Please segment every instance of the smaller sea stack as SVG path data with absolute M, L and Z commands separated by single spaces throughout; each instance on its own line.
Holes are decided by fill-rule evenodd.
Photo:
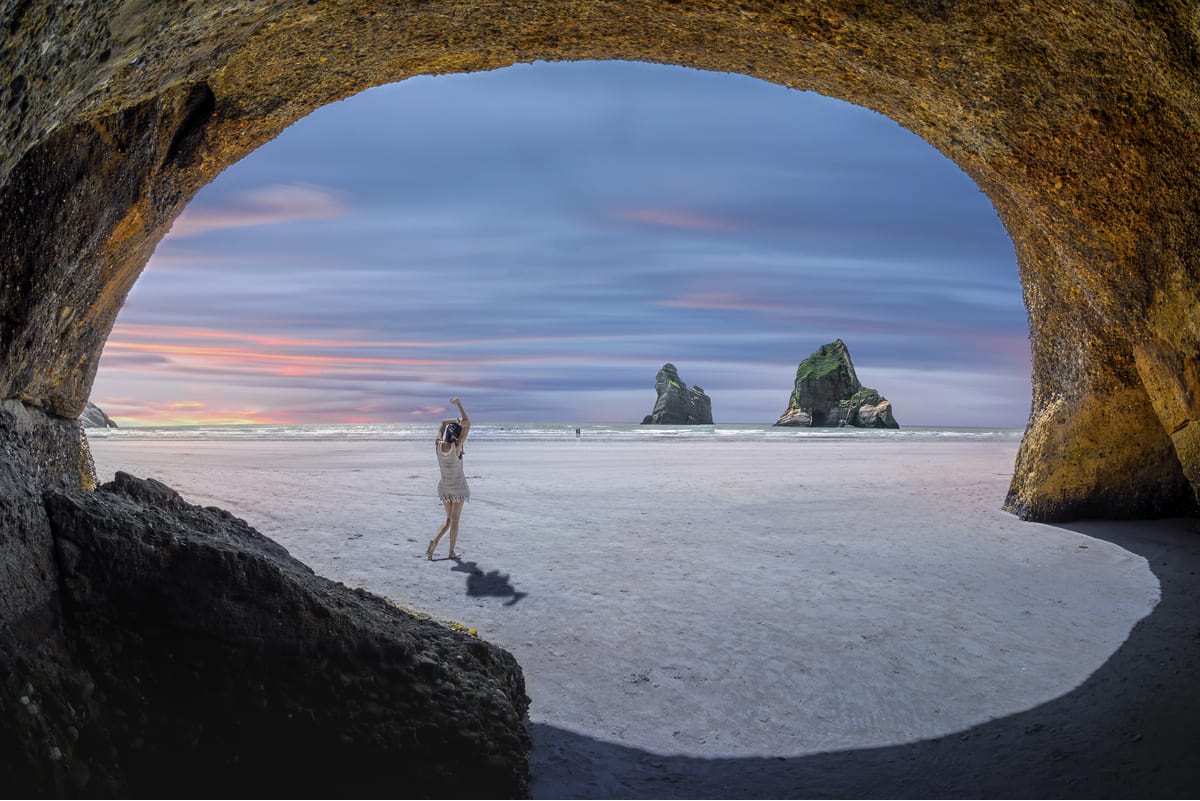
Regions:
M 677 369 L 672 363 L 667 363 L 657 372 L 656 383 L 657 399 L 652 413 L 643 419 L 642 424 L 683 425 L 713 425 L 711 406 L 711 400 L 699 385 L 690 387 L 679 378 Z
M 79 419 L 80 423 L 86 428 L 118 428 L 117 424 L 110 418 L 106 414 L 106 413 L 93 403 L 89 401 L 83 413 Z

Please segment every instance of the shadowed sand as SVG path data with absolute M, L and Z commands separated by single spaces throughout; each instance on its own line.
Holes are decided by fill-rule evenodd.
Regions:
M 1197 522 L 1027 524 L 1001 511 L 1017 443 L 836 441 L 732 442 L 473 441 L 466 456 L 472 499 L 463 515 L 459 560 L 425 561 L 423 549 L 441 521 L 432 445 L 410 442 L 108 440 L 92 442 L 102 480 L 118 469 L 166 481 L 194 503 L 220 505 L 239 515 L 326 576 L 471 627 L 512 651 L 526 670 L 534 743 L 534 794 L 543 797 L 709 797 L 1177 794 L 1195 786 L 1196 682 L 1200 677 Z

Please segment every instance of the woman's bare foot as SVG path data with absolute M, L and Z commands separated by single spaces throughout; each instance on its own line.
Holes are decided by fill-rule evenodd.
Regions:
M 426 551 L 426 558 L 431 561 L 433 560 L 434 556 L 434 551 L 437 543 L 433 540 L 431 540 L 428 547 Z
M 461 550 L 456 552 L 452 552 L 448 555 L 450 559 L 458 559 L 462 557 L 463 553 Z

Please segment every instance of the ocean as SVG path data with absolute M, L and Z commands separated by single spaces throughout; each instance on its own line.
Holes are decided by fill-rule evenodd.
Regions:
M 472 440 L 548 441 L 576 439 L 626 441 L 684 440 L 695 441 L 788 441 L 792 440 L 931 441 L 1020 441 L 1023 428 L 905 427 L 900 429 L 818 428 L 777 427 L 761 424 L 723 424 L 700 426 L 668 426 L 625 423 L 485 423 L 474 422 L 471 431 Z M 217 440 L 347 440 L 418 441 L 430 439 L 435 435 L 438 423 L 413 423 L 317 424 L 154 426 L 141 426 L 112 429 L 87 428 L 88 439 Z

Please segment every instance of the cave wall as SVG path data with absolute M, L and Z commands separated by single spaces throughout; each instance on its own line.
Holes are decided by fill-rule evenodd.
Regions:
M 316 575 L 279 546 L 224 510 L 192 506 L 163 484 L 118 473 L 115 481 L 96 488 L 91 460 L 76 423 L 9 399 L 0 403 L 0 782 L 11 797 L 242 797 L 521 797 L 527 794 L 529 741 L 524 673 L 509 653 L 461 630 Z
M 1034 392 L 1030 420 L 1007 506 L 1026 518 L 1048 520 L 1084 515 L 1137 516 L 1192 511 L 1200 478 L 1200 308 L 1195 271 L 1200 207 L 1196 177 L 1200 12 L 1191 2 L 897 0 L 893 2 L 650 2 L 303 2 L 79 3 L 0 0 L 0 26 L 7 30 L 0 63 L 0 123 L 0 394 L 72 418 L 83 408 L 102 346 L 122 302 L 155 245 L 193 194 L 216 174 L 313 109 L 368 87 L 414 75 L 488 69 L 536 59 L 625 58 L 742 73 L 854 102 L 888 115 L 931 142 L 969 174 L 993 202 L 1015 243 L 1031 326 Z
M 81 433 L 76 423 L 26 407 L 17 400 L 0 401 L 0 785 L 15 797 L 67 794 L 77 786 L 71 782 L 71 761 L 62 757 L 71 750 L 72 734 L 85 728 L 86 713 L 81 709 L 89 678 L 71 662 L 63 632 L 57 570 L 50 522 L 41 498 L 45 488 L 68 489 L 91 483 L 92 466 L 81 445 Z
M 425 0 L 421 2 L 314 0 L 120 0 L 0 0 L 0 496 L 0 676 L 4 786 L 46 792 L 120 792 L 134 786 L 116 760 L 83 768 L 63 755 L 100 712 L 91 699 L 108 674 L 92 674 L 97 651 L 78 637 L 81 614 L 57 545 L 127 501 L 113 494 L 75 503 L 53 532 L 46 498 L 87 490 L 91 476 L 72 421 L 85 407 L 100 352 L 125 297 L 156 245 L 191 197 L 217 174 L 315 108 L 370 87 L 416 75 L 491 69 L 534 59 L 632 59 L 741 73 L 857 103 L 894 118 L 956 162 L 990 198 L 1014 242 L 1031 328 L 1034 398 L 1006 508 L 1032 520 L 1192 513 L 1200 480 L 1200 284 L 1196 277 L 1200 222 L 1200 102 L 1200 8 L 1187 0 L 804 0 L 782 3 L 765 0 Z M 132 511 L 124 526 L 157 513 Z M 103 572 L 103 558 L 82 563 Z

